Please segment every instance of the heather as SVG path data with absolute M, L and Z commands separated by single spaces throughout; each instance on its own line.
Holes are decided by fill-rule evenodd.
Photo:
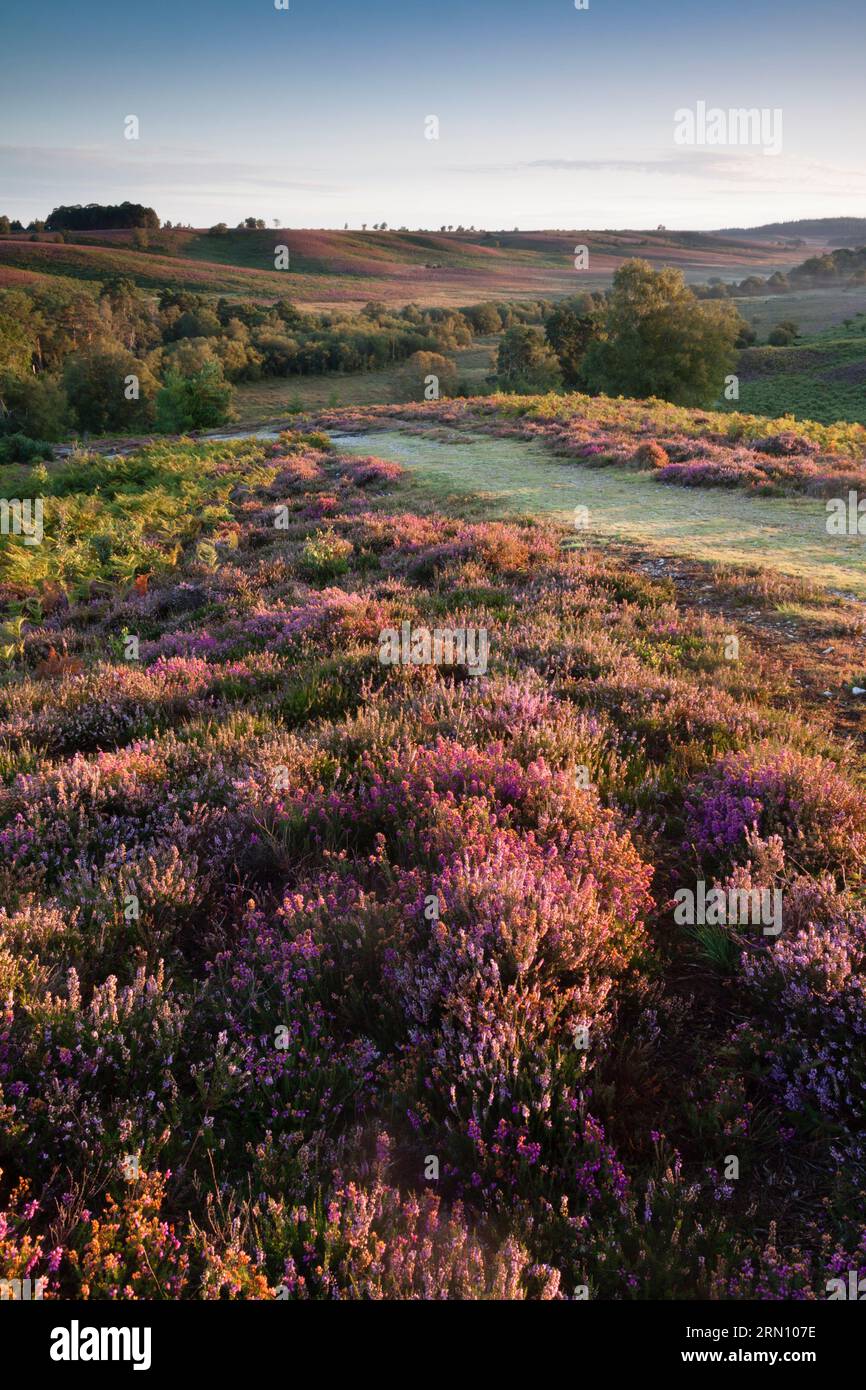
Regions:
M 395 405 L 325 411 L 315 419 L 328 428 L 347 431 L 394 427 L 427 429 L 436 422 L 456 441 L 461 430 L 539 441 L 557 455 L 576 460 L 584 467 L 617 467 L 651 471 L 658 483 L 686 487 L 736 488 L 766 496 L 846 497 L 849 489 L 866 489 L 866 428 L 842 421 L 827 425 L 788 416 L 777 418 L 683 408 L 660 399 L 639 400 L 575 394 L 506 395 L 444 401 L 437 405 Z
M 0 1278 L 45 1277 L 51 1298 L 520 1299 L 823 1298 L 827 1279 L 864 1265 L 863 867 L 866 826 L 858 756 L 754 642 L 739 662 L 725 658 L 730 618 L 687 606 L 672 585 L 549 525 L 435 513 L 390 461 L 344 455 L 323 436 L 293 432 L 274 442 L 158 443 L 121 460 L 88 456 L 21 469 L 15 487 L 45 496 L 45 546 L 0 541 L 3 626 L 13 625 L 0 683 Z M 674 890 L 696 883 L 781 890 L 786 910 L 778 938 L 749 925 L 682 928 L 671 911 Z M 379 633 L 402 626 L 484 631 L 489 635 L 489 667 L 380 662 Z

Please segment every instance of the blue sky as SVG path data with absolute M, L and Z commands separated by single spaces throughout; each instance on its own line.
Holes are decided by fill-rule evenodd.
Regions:
M 569 0 L 294 0 L 279 12 L 271 0 L 150 0 L 20 4 L 4 17 L 0 70 L 0 211 L 26 221 L 62 202 L 137 200 L 155 206 L 162 217 L 202 225 L 252 214 L 293 226 L 473 224 L 478 227 L 719 227 L 807 216 L 866 215 L 863 55 L 866 50 L 866 9 L 861 0 L 727 0 L 592 0 L 583 12 Z M 723 109 L 751 107 L 782 111 L 783 149 L 775 156 L 738 144 L 685 148 L 674 143 L 674 112 L 701 102 Z M 124 139 L 124 117 L 139 117 L 140 139 Z M 439 140 L 425 139 L 425 118 L 438 116 Z

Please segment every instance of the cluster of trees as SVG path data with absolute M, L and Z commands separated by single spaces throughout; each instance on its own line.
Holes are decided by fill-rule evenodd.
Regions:
M 97 230 L 139 227 L 149 229 L 158 229 L 160 225 L 159 217 L 154 209 L 126 201 L 117 205 L 103 205 L 97 204 L 61 206 L 51 212 L 45 222 L 45 229 L 49 231 L 70 230 Z
M 646 261 L 630 260 L 617 269 L 610 292 L 603 295 L 587 295 L 559 303 L 546 319 L 544 332 L 528 326 L 515 326 L 504 333 L 497 356 L 497 383 L 502 389 L 520 392 L 550 391 L 564 387 L 595 393 L 642 398 L 653 396 L 687 406 L 708 406 L 721 394 L 725 377 L 733 368 L 746 325 L 732 304 L 701 303 L 685 283 L 681 272 L 673 269 L 656 270 Z
M 790 293 L 792 289 L 819 288 L 826 285 L 843 283 L 852 286 L 866 283 L 866 246 L 857 249 L 841 248 L 824 255 L 811 257 L 791 269 L 789 273 L 777 272 L 768 277 L 750 276 L 739 282 L 725 282 L 715 277 L 706 285 L 694 287 L 697 297 L 722 299 Z
M 470 306 L 464 310 L 438 308 L 424 309 L 413 303 L 397 311 L 380 302 L 369 302 L 361 311 L 339 310 L 322 313 L 305 313 L 285 298 L 267 306 L 254 301 L 220 298 L 215 302 L 199 294 L 183 291 L 164 291 L 157 302 L 163 361 L 185 366 L 218 359 L 229 382 L 296 375 L 314 375 L 379 370 L 404 362 L 417 352 L 450 353 L 471 344 L 475 336 L 498 333 L 526 315 L 540 323 L 544 306 L 539 304 Z
M 11 219 L 6 215 L 0 215 L 0 236 L 9 235 L 10 233 L 27 231 L 35 233 L 40 232 L 45 230 L 45 222 L 40 220 L 33 220 L 25 226 L 17 219 Z
M 409 305 L 399 310 L 372 301 L 359 312 L 304 313 L 286 298 L 269 305 L 166 289 L 156 298 L 139 289 L 132 280 L 117 275 L 99 287 L 52 284 L 0 292 L 0 432 L 54 441 L 76 431 L 96 434 L 139 433 L 158 428 L 174 431 L 216 426 L 230 417 L 233 383 L 294 375 L 371 371 L 414 361 L 400 385 L 407 398 L 422 399 L 426 375 L 437 375 L 442 395 L 459 389 L 456 368 L 446 355 L 470 344 L 476 336 L 495 335 L 516 325 L 541 322 L 554 306 L 546 301 L 480 304 L 460 310 Z M 433 367 L 423 358 L 436 355 Z
M 738 282 L 726 282 L 715 276 L 707 285 L 697 285 L 692 288 L 699 299 L 729 299 L 790 293 L 792 288 L 790 277 L 783 272 L 776 272 L 769 277 L 749 276 Z
M 0 293 L 0 434 L 22 436 L 35 440 L 57 440 L 77 431 L 96 433 L 145 432 L 155 427 L 188 429 L 220 424 L 228 418 L 231 404 L 231 387 L 218 363 L 175 364 L 165 353 L 162 316 L 149 299 L 129 280 L 118 276 L 96 290 L 55 284 Z

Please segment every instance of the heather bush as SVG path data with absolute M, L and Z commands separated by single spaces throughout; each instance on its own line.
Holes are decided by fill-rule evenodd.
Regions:
M 439 1196 L 431 1192 L 405 1195 L 379 1181 L 366 1189 L 351 1182 L 312 1207 L 288 1209 L 280 1202 L 274 1204 L 268 1217 L 270 1247 L 286 1253 L 277 1296 L 290 1299 L 328 1298 L 424 1300 L 453 1299 L 485 1300 L 556 1299 L 559 1295 L 558 1271 L 536 1262 L 514 1237 L 497 1240 L 468 1226 L 460 1204 L 443 1213 Z
M 816 914 L 809 924 L 793 932 L 790 927 L 771 950 L 743 958 L 743 989 L 755 1022 L 737 1037 L 745 1057 L 761 1068 L 762 1081 L 788 1125 L 810 1135 L 820 1128 L 839 1138 L 839 1152 L 845 1152 L 844 1140 L 862 1137 L 866 1115 L 866 1067 L 863 1044 L 866 1029 L 866 920 L 852 912 L 837 920 Z
M 0 1277 L 46 1277 L 51 1296 L 101 1298 L 570 1298 L 584 1285 L 592 1298 L 818 1298 L 835 1272 L 859 1265 L 856 1186 L 863 1159 L 864 824 L 856 758 L 753 636 L 745 663 L 724 659 L 732 612 L 818 604 L 811 590 L 760 577 L 707 574 L 723 614 L 682 603 L 676 584 L 547 526 L 399 509 L 400 469 L 384 460 L 344 458 L 320 435 L 287 432 L 274 443 L 159 444 L 122 458 L 79 457 L 37 477 L 62 521 L 25 576 L 19 546 L 0 562 L 0 604 L 11 650 L 0 681 L 0 1025 Z M 798 491 L 823 486 L 841 437 L 817 427 L 794 431 L 663 406 L 556 396 L 400 406 L 409 427 L 484 428 L 542 440 L 571 456 L 684 470 Z M 673 923 L 670 899 L 686 868 L 709 885 L 783 892 L 783 930 L 778 939 L 732 929 L 716 944 Z M 430 629 L 483 627 L 491 638 L 488 670 L 379 662 L 380 634 L 405 622 Z M 392 408 L 340 413 L 343 426 L 389 424 Z M 730 1151 L 743 1159 L 738 1184 L 721 1169 Z
M 763 838 L 778 834 L 790 857 L 804 868 L 858 878 L 866 845 L 866 809 L 861 796 L 830 762 L 785 748 L 774 752 L 765 747 L 726 755 L 689 788 L 686 798 L 686 823 L 688 842 L 702 858 L 723 862 L 739 862 L 747 844 L 747 832 L 755 828 Z

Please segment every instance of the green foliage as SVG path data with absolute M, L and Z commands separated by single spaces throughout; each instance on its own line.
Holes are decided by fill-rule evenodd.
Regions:
M 126 201 L 118 205 L 101 205 L 97 204 L 61 206 L 54 209 L 46 220 L 45 226 L 48 231 L 63 229 L 76 230 L 122 228 L 159 228 L 159 218 L 154 209 Z
M 799 332 L 798 325 L 792 321 L 786 320 L 776 325 L 771 331 L 768 337 L 768 343 L 773 346 L 787 346 L 793 343 Z
M 33 301 L 26 294 L 18 292 L 8 292 L 0 298 L 0 374 L 21 375 L 30 370 L 37 343 L 37 332 Z
M 615 273 L 606 309 L 603 336 L 590 344 L 582 368 L 592 389 L 612 396 L 654 397 L 687 406 L 709 405 L 720 394 L 725 375 L 734 370 L 734 347 L 742 322 L 733 306 L 719 302 L 700 303 L 684 281 L 682 273 L 673 269 L 655 270 L 647 261 L 626 261 Z
M 579 301 L 564 301 L 556 307 L 545 323 L 545 334 L 559 360 L 565 386 L 571 388 L 585 387 L 582 369 L 583 360 L 590 343 L 600 332 L 602 317 L 602 303 L 590 295 Z
M 562 374 L 556 354 L 539 330 L 523 325 L 514 325 L 503 335 L 497 355 L 497 383 L 502 389 L 523 394 L 539 393 L 557 389 L 562 383 Z
M 277 473 L 276 466 L 260 466 L 261 447 L 252 441 L 203 446 L 175 442 L 155 444 L 128 456 L 76 455 L 52 468 L 7 468 L 0 482 L 0 493 L 8 498 L 38 495 L 44 499 L 44 539 L 40 546 L 27 546 L 19 536 L 0 536 L 0 584 L 23 586 L 35 593 L 54 585 L 71 594 L 88 594 L 95 583 L 131 582 L 138 574 L 166 572 L 179 564 L 185 545 L 218 537 L 231 520 L 229 494 L 238 483 L 267 485 Z
M 319 581 L 329 580 L 347 572 L 353 551 L 353 543 L 338 536 L 329 528 L 307 538 L 302 549 L 301 566 L 302 573 L 309 578 Z
M 191 430 L 213 428 L 228 422 L 231 414 L 232 388 L 225 380 L 220 366 L 214 362 L 207 362 L 199 371 L 185 378 L 173 371 L 168 372 L 164 386 L 159 390 L 156 401 L 156 417 L 158 430 L 168 433 L 185 433 Z
M 741 354 L 737 367 L 740 389 L 738 408 L 768 416 L 790 415 L 819 422 L 827 427 L 841 421 L 866 425 L 866 315 L 861 314 L 845 323 L 818 333 L 798 336 L 795 344 L 751 348 Z M 852 447 L 847 441 L 837 446 L 848 452 Z M 720 401 L 716 408 L 730 409 L 728 402 Z
M 45 373 L 39 376 L 28 373 L 21 376 L 8 375 L 0 380 L 0 396 L 7 412 L 5 419 L 0 422 L 0 433 L 4 428 L 10 433 L 36 440 L 61 440 L 71 430 L 72 420 L 67 393 L 60 379 Z M 32 457 L 47 457 L 51 455 L 42 453 Z M 21 461 L 27 461 L 22 455 Z
M 397 374 L 397 398 L 404 401 L 420 401 L 426 399 L 435 399 L 455 394 L 457 382 L 457 368 L 454 361 L 440 354 L 425 352 L 419 352 L 412 355 Z M 435 377 L 439 388 L 434 396 L 427 394 L 432 387 L 428 382 L 428 377 Z
M 51 444 L 46 441 L 32 438 L 20 433 L 15 433 L 4 437 L 0 436 L 0 464 L 29 463 L 39 460 L 50 459 L 54 456 Z
M 154 400 L 158 384 L 146 364 L 124 349 L 113 347 L 96 347 L 75 354 L 68 359 L 64 371 L 64 383 L 80 428 L 94 433 L 141 432 L 152 426 L 154 415 Z

